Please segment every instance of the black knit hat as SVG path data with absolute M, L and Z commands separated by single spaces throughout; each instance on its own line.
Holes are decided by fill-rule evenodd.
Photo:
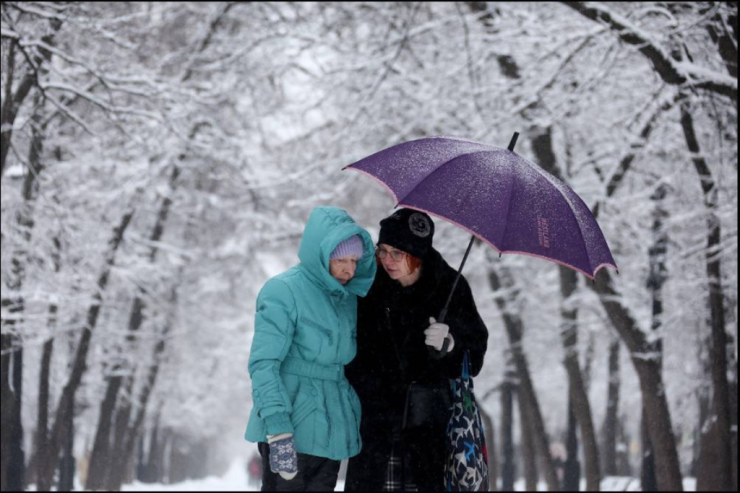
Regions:
M 386 244 L 403 251 L 415 257 L 423 259 L 431 248 L 434 232 L 434 224 L 430 216 L 425 213 L 403 207 L 387 218 L 380 221 L 379 244 Z

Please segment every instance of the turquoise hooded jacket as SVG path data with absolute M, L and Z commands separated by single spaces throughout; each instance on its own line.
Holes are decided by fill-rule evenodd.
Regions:
M 254 406 L 251 412 L 245 438 L 251 442 L 267 442 L 266 435 L 276 435 L 287 432 L 293 433 L 297 452 L 337 460 L 347 459 L 358 454 L 361 448 L 359 431 L 361 412 L 359 399 L 344 375 L 344 367 L 356 356 L 357 296 L 366 296 L 373 282 L 377 268 L 371 236 L 342 209 L 334 207 L 318 207 L 311 214 L 305 228 L 299 251 L 300 264 L 266 282 L 258 296 L 254 335 L 249 361 Z M 338 244 L 354 235 L 360 235 L 364 244 L 364 254 L 358 261 L 355 276 L 344 286 L 329 271 L 330 255 Z

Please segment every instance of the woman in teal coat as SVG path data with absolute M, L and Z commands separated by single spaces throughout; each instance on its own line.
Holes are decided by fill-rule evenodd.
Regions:
M 367 295 L 377 270 L 372 239 L 344 210 L 334 207 L 317 207 L 311 214 L 305 228 L 299 251 L 300 264 L 267 281 L 258 296 L 254 336 L 249 361 L 254 406 L 251 412 L 245 438 L 258 444 L 264 462 L 263 491 L 333 491 L 337 478 L 340 461 L 357 455 L 361 448 L 359 429 L 361 412 L 359 398 L 344 376 L 344 368 L 356 355 L 357 297 Z

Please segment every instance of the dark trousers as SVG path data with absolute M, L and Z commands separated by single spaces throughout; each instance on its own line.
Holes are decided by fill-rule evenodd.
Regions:
M 291 480 L 285 480 L 279 474 L 271 472 L 269 461 L 269 445 L 265 443 L 259 443 L 258 448 L 262 457 L 263 469 L 263 479 L 261 491 L 335 491 L 341 461 L 337 461 L 305 454 L 298 453 L 298 474 Z

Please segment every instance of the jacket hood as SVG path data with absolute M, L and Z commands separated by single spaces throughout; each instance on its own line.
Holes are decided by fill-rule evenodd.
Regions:
M 363 297 L 367 294 L 373 283 L 377 267 L 375 259 L 373 242 L 368 232 L 362 228 L 340 207 L 316 207 L 310 215 L 303 233 L 298 255 L 302 267 L 315 281 L 329 292 L 338 295 L 352 294 Z M 344 286 L 329 273 L 330 256 L 339 243 L 354 235 L 358 235 L 363 239 L 364 251 L 362 258 L 358 260 L 357 269 L 354 277 Z

